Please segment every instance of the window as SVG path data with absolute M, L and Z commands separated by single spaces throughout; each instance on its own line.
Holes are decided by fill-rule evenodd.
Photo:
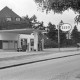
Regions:
M 20 18 L 16 18 L 16 21 L 20 21 Z
M 21 47 L 23 45 L 27 45 L 27 39 L 21 39 Z
M 6 21 L 11 21 L 11 18 L 7 18 Z
M 30 39 L 31 46 L 34 46 L 34 39 Z
M 10 40 L 9 39 L 9 43 L 12 43 L 14 41 Z
M 7 40 L 3 40 L 3 42 L 8 42 L 6 43 L 10 42 Z

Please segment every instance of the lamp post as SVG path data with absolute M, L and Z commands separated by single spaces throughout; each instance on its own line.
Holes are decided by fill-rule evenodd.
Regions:
M 60 28 L 63 23 L 63 21 L 61 20 L 58 26 L 58 46 L 60 52 Z

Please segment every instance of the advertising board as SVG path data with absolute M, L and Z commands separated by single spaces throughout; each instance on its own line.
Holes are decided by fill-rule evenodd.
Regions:
M 61 25 L 60 29 L 65 32 L 68 31 L 70 31 L 72 27 L 70 24 L 66 23 L 65 23 Z

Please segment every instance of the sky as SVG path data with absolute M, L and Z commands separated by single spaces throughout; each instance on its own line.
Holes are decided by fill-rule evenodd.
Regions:
M 68 23 L 72 25 L 72 26 L 76 25 L 74 22 L 74 18 L 76 17 L 77 13 L 75 13 L 71 10 L 66 10 L 68 11 L 63 12 L 63 14 L 54 14 L 54 12 L 52 11 L 49 13 L 47 15 L 45 11 L 43 12 L 40 10 L 38 8 L 34 1 L 35 0 L 0 0 L 0 10 L 6 6 L 7 6 L 20 16 L 22 17 L 28 15 L 30 17 L 31 17 L 35 14 L 37 17 L 38 21 L 43 21 L 45 26 L 48 26 L 46 25 L 50 22 L 56 25 L 58 25 L 61 20 L 63 20 L 64 23 Z M 78 26 L 79 31 L 80 29 L 78 24 Z

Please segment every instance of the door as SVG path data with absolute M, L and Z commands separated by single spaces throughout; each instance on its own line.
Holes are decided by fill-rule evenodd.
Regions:
M 2 49 L 2 40 L 0 40 L 0 49 Z
M 8 47 L 8 41 L 3 41 L 3 49 L 8 49 L 9 45 Z
M 10 51 L 12 49 L 14 49 L 14 41 L 9 41 L 9 47 Z

